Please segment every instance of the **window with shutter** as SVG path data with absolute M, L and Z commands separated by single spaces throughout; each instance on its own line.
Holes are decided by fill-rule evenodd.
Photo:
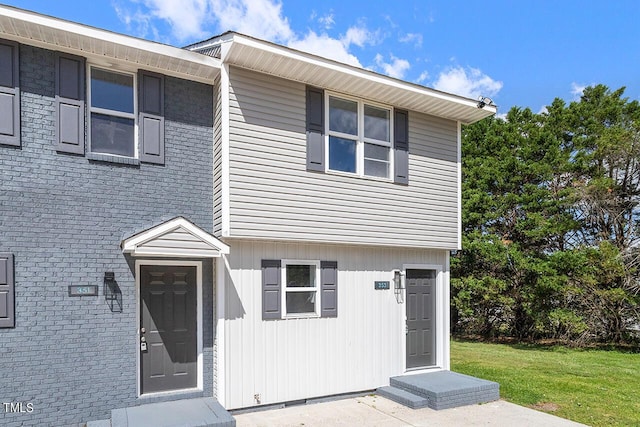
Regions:
M 401 110 L 395 110 L 394 155 L 394 182 L 407 185 L 409 178 L 408 153 L 409 152 L 408 129 L 408 112 Z
M 84 58 L 57 52 L 56 59 L 56 96 L 55 100 L 56 112 L 56 151 L 78 154 L 85 154 L 85 62 Z
M 164 76 L 142 70 L 139 74 L 139 100 L 140 160 L 144 162 L 159 164 L 164 164 L 165 159 L 164 146 Z
M 321 275 L 321 298 L 322 304 L 321 313 L 321 317 L 337 317 L 337 268 L 337 261 L 323 261 L 320 263 Z
M 264 320 L 280 319 L 281 317 L 281 260 L 262 260 L 261 266 L 262 270 L 262 316 Z
M 19 76 L 19 44 L 11 41 L 0 40 L 0 144 L 15 146 L 21 146 L 20 135 L 20 99 Z
M 14 263 L 13 254 L 7 253 L 0 253 L 0 328 L 11 328 L 15 326 L 14 299 L 15 286 L 14 273 Z
M 165 160 L 164 127 L 164 75 L 140 70 L 137 74 L 105 69 L 92 66 L 89 70 L 89 105 L 90 151 L 99 158 L 103 155 L 128 159 L 149 163 L 164 164 Z
M 324 92 L 320 89 L 307 87 L 306 94 L 306 125 L 307 147 L 307 169 L 311 170 L 324 172 L 325 170 L 324 114 Z
M 319 88 L 307 87 L 306 92 L 307 170 L 348 174 L 363 177 L 369 177 L 392 181 L 399 184 L 408 184 L 408 112 L 379 104 L 342 95 L 327 93 Z
M 262 316 L 264 320 L 310 317 L 337 317 L 337 262 L 333 261 L 299 260 L 262 260 Z

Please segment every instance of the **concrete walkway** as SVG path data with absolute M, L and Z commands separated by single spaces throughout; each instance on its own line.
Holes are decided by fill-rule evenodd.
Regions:
M 234 415 L 237 427 L 260 426 L 268 427 L 301 426 L 307 427 L 326 426 L 363 426 L 372 427 L 431 426 L 477 426 L 560 427 L 583 426 L 581 424 L 500 400 L 480 405 L 473 405 L 437 411 L 427 408 L 413 410 L 380 396 L 369 395 L 366 396 L 313 404 L 295 406 L 279 409 L 238 414 Z

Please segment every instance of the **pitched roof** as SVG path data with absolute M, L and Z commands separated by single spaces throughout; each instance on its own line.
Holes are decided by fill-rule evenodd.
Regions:
M 220 61 L 212 57 L 175 47 L 112 32 L 0 4 L 0 35 L 4 38 L 27 44 L 83 56 L 99 64 L 110 65 L 120 63 L 136 64 L 138 67 L 167 74 L 207 83 L 211 83 L 220 71 Z
M 128 253 L 134 256 L 205 257 L 219 257 L 223 254 L 229 254 L 229 246 L 225 244 L 212 235 L 183 217 L 177 217 L 135 234 L 121 241 L 121 247 L 124 253 Z
M 383 103 L 406 109 L 454 120 L 469 124 L 495 114 L 497 110 L 495 105 L 487 105 L 480 109 L 476 100 L 440 91 L 325 58 L 234 32 L 228 32 L 186 47 L 188 49 L 219 57 L 223 63 L 272 75 L 318 87 Z

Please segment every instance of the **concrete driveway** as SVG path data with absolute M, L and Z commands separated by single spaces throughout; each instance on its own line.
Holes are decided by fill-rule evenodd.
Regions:
M 365 396 L 320 403 L 247 413 L 234 415 L 238 427 L 259 426 L 269 427 L 300 426 L 308 427 L 323 426 L 365 426 L 370 427 L 431 426 L 516 426 L 523 427 L 530 426 L 559 427 L 582 426 L 581 424 L 501 400 L 485 404 L 468 406 L 437 411 L 428 408 L 413 410 L 382 397 L 374 395 Z

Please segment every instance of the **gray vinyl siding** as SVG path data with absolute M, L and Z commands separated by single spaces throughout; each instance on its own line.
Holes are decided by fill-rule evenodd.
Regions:
M 414 112 L 409 112 L 409 186 L 404 186 L 385 181 L 306 170 L 305 85 L 237 68 L 230 69 L 230 237 L 337 243 L 348 243 L 454 249 L 458 246 L 457 122 Z
M 222 223 L 222 166 L 222 111 L 220 85 L 219 77 L 215 82 L 213 90 L 214 110 L 214 141 L 213 154 L 214 158 L 213 181 L 213 234 L 218 237 L 221 237 Z

